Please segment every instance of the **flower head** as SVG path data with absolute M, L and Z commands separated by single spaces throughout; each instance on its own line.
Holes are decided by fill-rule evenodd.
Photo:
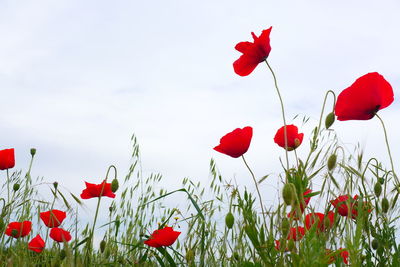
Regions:
M 220 140 L 220 144 L 213 149 L 217 151 L 235 158 L 239 157 L 246 153 L 250 145 L 251 140 L 253 131 L 252 127 L 247 126 L 242 129 L 238 128 L 222 137 Z
M 9 223 L 5 231 L 5 234 L 12 237 L 16 238 L 23 237 L 27 236 L 30 232 L 32 227 L 32 223 L 29 221 L 24 221 L 22 222 L 13 222 Z
M 340 253 L 341 258 L 342 256 L 343 261 L 345 264 L 349 264 L 349 259 L 348 261 L 349 253 L 347 250 L 340 248 L 341 252 Z
M 55 227 L 50 230 L 50 234 L 49 235 L 54 241 L 59 242 L 69 242 L 71 239 L 72 238 L 70 232 L 62 229 L 63 228 L 59 228 Z
M 45 246 L 45 242 L 41 237 L 39 234 L 31 240 L 28 244 L 28 249 L 38 253 L 42 252 Z
M 163 229 L 155 230 L 152 234 L 148 240 L 144 241 L 144 245 L 145 244 L 149 246 L 154 247 L 169 246 L 173 244 L 176 240 L 180 234 L 181 232 L 174 231 L 172 227 L 164 227 Z
M 112 192 L 111 187 L 111 183 L 106 183 L 106 181 L 104 181 L 100 184 L 93 184 L 85 182 L 86 186 L 86 190 L 85 188 L 80 195 L 82 199 L 88 199 L 96 197 L 106 196 L 111 198 L 115 198 L 116 195 Z
M 306 215 L 305 218 L 305 225 L 308 230 L 315 224 L 317 224 L 317 230 L 322 232 L 323 231 L 333 226 L 334 222 L 334 212 L 330 211 L 326 215 L 322 213 L 311 213 Z
M 351 214 L 353 219 L 355 219 L 358 214 L 357 211 L 357 200 L 358 196 L 356 194 L 353 199 L 351 198 L 347 195 L 340 195 L 335 199 L 330 201 L 331 204 L 336 208 L 338 213 L 342 216 L 346 217 L 350 215 Z
M 15 166 L 15 161 L 14 148 L 10 149 L 8 149 L 0 150 L 0 170 L 4 170 L 12 168 Z
M 296 149 L 302 142 L 304 135 L 303 133 L 298 133 L 298 129 L 297 126 L 293 125 L 286 125 L 287 146 L 287 150 L 290 151 Z M 274 142 L 280 146 L 280 147 L 285 148 L 285 137 L 284 130 L 285 126 L 284 126 L 279 129 L 278 130 L 274 138 Z
M 335 113 L 339 121 L 352 120 L 368 120 L 374 117 L 376 112 L 390 105 L 394 101 L 393 90 L 390 84 L 385 80 L 383 76 L 376 72 L 372 72 L 360 77 L 349 87 L 345 89 L 339 94 L 335 108 Z
M 268 28 L 270 29 L 263 30 L 260 36 L 258 38 L 252 31 L 253 42 L 241 42 L 236 45 L 235 49 L 243 54 L 240 58 L 233 63 L 235 73 L 241 76 L 247 76 L 256 68 L 258 64 L 265 60 L 268 56 L 271 50 L 270 41 L 270 37 L 269 37 L 272 27 Z
M 60 226 L 63 221 L 66 217 L 66 212 L 54 209 L 49 211 L 43 212 L 40 213 L 40 217 L 43 222 L 47 227 L 51 228 Z

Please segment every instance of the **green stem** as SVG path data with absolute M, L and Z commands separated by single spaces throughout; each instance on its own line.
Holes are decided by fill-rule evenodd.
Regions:
M 8 169 L 6 170 L 7 176 L 7 195 L 8 193 L 7 198 L 7 204 L 11 203 L 10 202 L 10 180 L 9 175 L 9 171 Z
M 266 220 L 266 213 L 265 213 L 262 201 L 262 198 L 259 189 L 258 184 L 256 180 L 255 176 L 253 172 L 247 163 L 243 155 L 242 154 L 242 158 L 253 179 L 259 199 L 261 207 L 263 218 L 264 223 L 265 227 L 267 227 Z
M 283 119 L 284 127 L 284 131 L 285 149 L 286 165 L 287 171 L 288 169 L 289 171 L 288 149 L 287 151 L 288 146 L 287 133 L 287 127 L 286 129 L 287 124 L 286 122 L 284 106 L 283 101 L 278 85 L 276 76 L 274 72 L 269 64 L 267 60 L 265 60 L 266 63 L 268 67 L 272 74 L 274 80 L 274 84 L 280 101 L 281 110 Z M 287 180 L 287 175 L 286 178 Z
M 377 114 L 374 115 L 380 120 L 380 121 L 382 125 L 384 133 L 385 139 L 386 144 L 390 160 L 393 176 L 394 177 L 397 184 L 398 187 L 400 184 L 395 171 L 392 157 L 390 147 L 388 140 L 388 138 L 386 128 L 384 123 L 381 117 Z

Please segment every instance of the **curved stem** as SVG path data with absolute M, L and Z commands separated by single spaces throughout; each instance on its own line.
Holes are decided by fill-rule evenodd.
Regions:
M 267 227 L 265 215 L 267 214 L 265 213 L 262 201 L 262 198 L 259 189 L 258 184 L 256 180 L 255 176 L 253 172 L 247 163 L 243 155 L 242 154 L 242 158 L 253 179 L 259 199 L 263 216 L 263 220 L 264 220 L 265 227 Z
M 388 138 L 386 128 L 384 123 L 380 116 L 377 114 L 374 115 L 380 120 L 380 121 L 382 125 L 384 133 L 385 139 L 386 144 L 390 160 L 392 170 L 393 174 L 393 178 L 394 177 L 397 184 L 396 186 L 399 186 L 399 181 L 397 177 L 396 173 L 394 169 L 394 166 L 392 157 L 390 147 L 388 140 Z
M 274 80 L 274 84 L 280 101 L 281 110 L 283 119 L 284 127 L 284 135 L 285 145 L 285 149 L 286 165 L 288 171 L 289 169 L 289 165 L 288 154 L 287 147 L 288 149 L 287 132 L 287 126 L 284 107 L 283 101 L 278 85 L 276 76 L 274 72 L 269 64 L 267 60 L 265 60 L 266 63 L 268 67 L 272 74 Z

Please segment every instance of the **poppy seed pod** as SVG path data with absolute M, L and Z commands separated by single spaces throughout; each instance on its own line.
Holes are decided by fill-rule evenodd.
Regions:
M 288 250 L 292 251 L 295 247 L 295 244 L 293 239 L 290 239 L 288 242 L 287 246 Z
M 194 250 L 190 249 L 188 249 L 185 256 L 187 262 L 190 263 L 195 259 L 195 255 Z
M 332 154 L 328 159 L 327 166 L 329 171 L 331 171 L 335 168 L 336 164 L 337 158 L 336 154 Z
M 115 177 L 112 181 L 111 186 L 111 190 L 114 194 L 118 189 L 119 187 L 119 183 L 117 179 Z
M 291 205 L 291 204 L 294 199 L 294 193 L 292 188 L 292 184 L 290 183 L 286 183 L 283 188 L 282 193 L 283 199 L 286 205 Z
M 332 126 L 335 121 L 335 117 L 334 112 L 329 113 L 326 117 L 325 122 L 325 126 L 327 130 L 328 128 L 329 130 L 330 126 Z
M 387 198 L 383 198 L 382 201 L 381 206 L 382 204 L 382 211 L 385 213 L 387 213 L 389 209 L 389 202 Z
M 60 252 L 59 257 L 60 255 L 60 260 L 62 260 L 66 258 L 66 252 L 63 248 Z
M 20 189 L 20 185 L 17 183 L 16 182 L 13 186 L 13 189 L 15 192 L 19 190 Z
M 374 192 L 377 197 L 379 197 L 381 195 L 382 189 L 382 185 L 378 182 L 377 182 L 374 187 Z
M 377 239 L 373 239 L 371 245 L 374 250 L 377 250 L 379 246 L 379 241 Z
M 233 227 L 234 221 L 234 217 L 232 213 L 230 212 L 226 215 L 225 220 L 225 222 L 228 229 L 231 229 Z
M 105 250 L 106 246 L 106 241 L 104 240 L 103 239 L 100 243 L 100 250 L 102 254 Z
M 282 235 L 285 236 L 287 236 L 289 232 L 290 228 L 290 224 L 288 219 L 286 218 L 285 217 L 282 221 L 281 226 Z

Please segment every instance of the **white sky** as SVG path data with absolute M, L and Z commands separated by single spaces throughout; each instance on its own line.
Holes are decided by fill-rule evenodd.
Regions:
M 40 1 L 2 1 L 0 5 L 0 86 L 1 93 L 0 120 L 0 148 L 16 147 L 17 169 L 27 169 L 30 147 L 36 147 L 38 151 L 32 174 L 51 182 L 56 180 L 78 195 L 84 187 L 83 181 L 100 182 L 109 164 L 114 164 L 119 168 L 120 178 L 126 174 L 130 158 L 130 136 L 135 132 L 140 143 L 144 172 L 161 172 L 164 176 L 164 186 L 170 189 L 178 189 L 184 176 L 203 183 L 207 187 L 209 161 L 213 156 L 226 180 L 235 176 L 240 184 L 253 184 L 240 159 L 233 159 L 212 150 L 222 136 L 238 127 L 250 126 L 254 127 L 254 138 L 246 157 L 258 177 L 280 171 L 278 157 L 285 153 L 272 142 L 277 129 L 282 126 L 279 105 L 270 74 L 264 65 L 260 65 L 249 77 L 239 77 L 233 71 L 232 64 L 240 55 L 233 47 L 240 41 L 251 40 L 251 30 L 257 34 L 272 25 L 270 62 L 277 74 L 284 99 L 289 122 L 297 114 L 310 116 L 312 123 L 300 130 L 305 133 L 304 145 L 298 149 L 300 154 L 307 152 L 311 126 L 316 125 L 325 90 L 331 89 L 338 93 L 360 76 L 377 70 L 393 85 L 396 101 L 388 108 L 379 112 L 387 123 L 396 166 L 400 163 L 398 118 L 400 114 L 397 98 L 400 80 L 400 35 L 400 1 L 394 1 L 232 1 L 80 1 L 76 0 Z M 377 119 L 369 121 L 336 122 L 334 126 L 343 142 L 353 144 L 360 141 L 368 155 L 377 155 L 388 163 L 382 132 Z M 276 175 L 262 185 L 264 194 L 276 185 Z

